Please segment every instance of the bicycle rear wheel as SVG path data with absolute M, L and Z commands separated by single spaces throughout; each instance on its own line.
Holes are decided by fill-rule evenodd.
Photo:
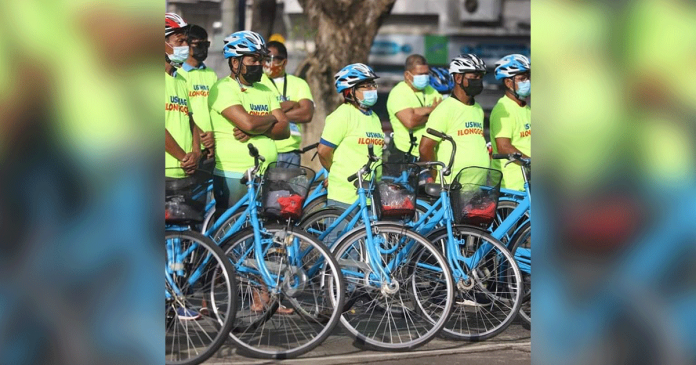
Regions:
M 443 256 L 425 238 L 396 224 L 379 224 L 372 227 L 374 242 L 379 253 L 381 266 L 389 269 L 389 280 L 382 279 L 370 263 L 368 249 L 367 232 L 363 229 L 356 229 L 339 240 L 333 250 L 346 280 L 347 300 L 346 310 L 341 317 L 341 324 L 355 340 L 355 346 L 388 351 L 401 351 L 414 349 L 429 342 L 444 326 L 453 305 L 454 291 L 451 273 Z
M 167 261 L 165 269 L 165 319 L 166 323 L 165 350 L 165 364 L 199 364 L 213 355 L 225 341 L 233 323 L 236 310 L 234 300 L 230 300 L 236 293 L 235 276 L 233 267 L 221 250 L 211 240 L 196 232 L 166 230 L 165 235 L 165 243 L 167 254 Z
M 455 304 L 453 311 L 442 332 L 446 337 L 470 341 L 479 341 L 488 339 L 497 335 L 507 328 L 517 316 L 522 299 L 523 285 L 520 270 L 512 255 L 502 243 L 484 231 L 467 226 L 452 226 L 454 242 L 449 242 L 446 229 L 433 232 L 428 238 L 442 250 L 447 253 L 447 245 L 454 245 L 458 254 L 456 259 L 468 278 L 457 278 L 455 273 Z
M 254 245 L 254 232 L 252 228 L 245 228 L 222 243 L 224 251 L 238 269 L 239 292 L 236 321 L 230 336 L 241 354 L 259 358 L 280 359 L 297 357 L 317 347 L 327 338 L 338 323 L 345 296 L 343 280 L 338 264 L 326 247 L 309 234 L 295 227 L 289 227 L 273 224 L 262 229 L 263 263 L 277 283 L 274 287 L 267 287 L 261 276 Z M 287 313 L 290 308 L 293 313 Z

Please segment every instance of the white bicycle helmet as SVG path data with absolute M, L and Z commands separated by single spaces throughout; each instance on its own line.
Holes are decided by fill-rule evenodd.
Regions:
M 166 37 L 178 31 L 184 30 L 189 26 L 182 17 L 177 14 L 173 13 L 165 13 L 165 37 Z
M 486 67 L 485 63 L 482 59 L 477 56 L 473 54 L 460 54 L 451 60 L 449 67 L 449 74 L 472 72 L 486 72 Z

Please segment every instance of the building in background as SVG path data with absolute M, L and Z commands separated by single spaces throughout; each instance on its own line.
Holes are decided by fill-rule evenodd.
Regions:
M 489 72 L 484 79 L 484 92 L 476 98 L 486 113 L 486 125 L 490 111 L 503 93 L 500 84 L 493 76 L 492 65 L 502 56 L 512 53 L 520 53 L 530 57 L 530 0 L 396 0 L 390 15 L 381 27 L 372 45 L 368 62 L 380 76 L 379 100 L 375 110 L 383 121 L 387 122 L 386 101 L 388 93 L 395 84 L 403 79 L 403 62 L 410 53 L 423 54 L 432 66 L 445 66 L 452 57 L 462 53 L 474 53 L 482 57 L 489 67 Z M 209 58 L 206 63 L 222 77 L 229 73 L 221 53 L 224 36 L 237 30 L 251 27 L 251 11 L 254 0 L 215 0 L 209 1 L 187 0 L 168 0 L 167 10 L 178 12 L 189 22 L 204 26 L 210 34 L 212 43 Z M 314 37 L 316 30 L 309 27 L 298 0 L 277 0 L 278 7 L 274 23 L 274 32 L 282 35 L 286 40 L 289 56 L 287 70 L 295 71 L 307 54 L 314 49 Z

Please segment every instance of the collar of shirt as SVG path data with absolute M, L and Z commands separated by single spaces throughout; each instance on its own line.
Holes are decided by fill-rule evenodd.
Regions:
M 202 61 L 198 68 L 196 68 L 190 65 L 186 62 L 184 62 L 181 67 L 184 71 L 189 72 L 195 69 L 203 69 L 207 67 Z

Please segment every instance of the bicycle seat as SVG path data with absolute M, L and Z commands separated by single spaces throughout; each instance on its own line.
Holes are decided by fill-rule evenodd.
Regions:
M 366 190 L 368 190 L 370 186 L 370 182 L 368 181 L 363 181 L 363 188 Z M 353 184 L 357 189 L 358 187 L 358 180 L 355 180 L 353 183 Z
M 440 184 L 438 183 L 427 183 L 429 184 L 421 185 L 421 187 L 420 192 L 432 197 L 439 198 L 442 188 Z M 449 189 L 449 184 L 445 184 L 445 189 Z

